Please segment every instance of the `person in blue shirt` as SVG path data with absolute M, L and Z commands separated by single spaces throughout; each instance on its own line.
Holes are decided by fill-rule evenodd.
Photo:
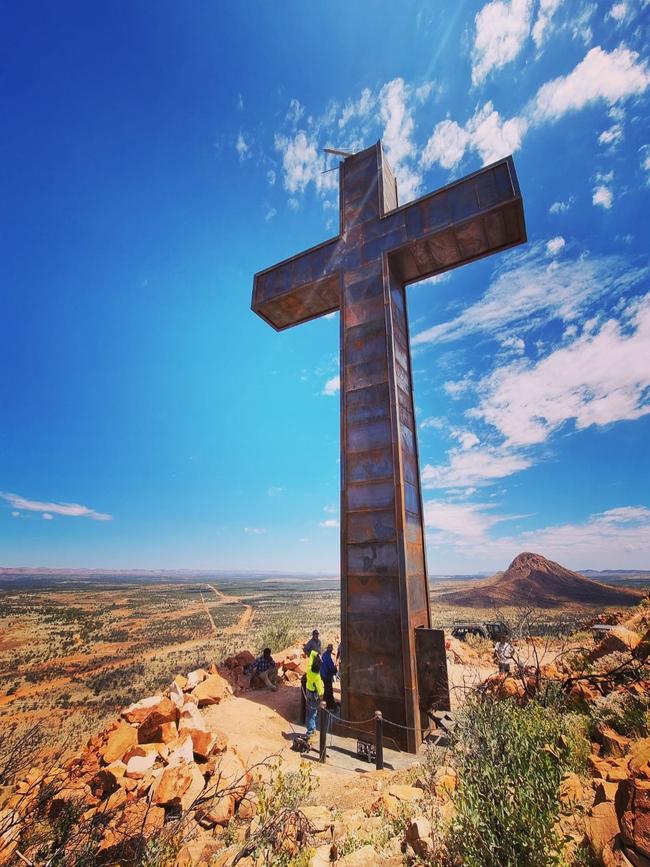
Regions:
M 324 687 L 324 699 L 329 710 L 336 710 L 337 706 L 334 698 L 333 689 L 333 679 L 338 670 L 333 658 L 333 645 L 330 643 L 322 657 L 321 664 L 321 675 Z

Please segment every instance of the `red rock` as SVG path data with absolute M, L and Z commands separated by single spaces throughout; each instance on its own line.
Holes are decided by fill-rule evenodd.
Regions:
M 237 802 L 243 799 L 251 784 L 252 780 L 251 775 L 247 772 L 241 759 L 232 748 L 229 748 L 218 756 L 210 786 L 210 791 L 215 794 L 224 793 L 232 794 Z
M 622 840 L 624 844 L 646 858 L 650 858 L 650 780 L 632 779 L 620 782 L 616 798 L 616 812 L 619 818 Z
M 212 674 L 196 686 L 192 692 L 192 696 L 197 702 L 200 707 L 217 704 L 231 692 L 228 682 L 218 674 Z
M 178 729 L 176 723 L 172 722 L 166 722 L 161 725 L 160 730 L 160 743 L 167 744 L 177 739 L 178 735 Z
M 101 756 L 108 765 L 121 758 L 128 749 L 138 743 L 138 733 L 136 728 L 126 723 L 120 723 L 110 734 L 106 745 Z
M 153 803 L 162 806 L 179 806 L 184 810 L 189 809 L 205 787 L 205 780 L 198 767 L 193 761 L 187 764 L 180 764 L 166 768 L 158 779 L 153 790 Z
M 605 636 L 601 642 L 590 652 L 589 657 L 592 661 L 614 652 L 633 653 L 641 641 L 641 637 L 635 632 L 623 626 L 618 625 L 613 627 Z
M 161 701 L 146 717 L 141 723 L 138 730 L 138 739 L 140 743 L 148 743 L 162 740 L 162 734 L 161 730 L 163 724 L 176 722 L 178 711 L 176 704 L 170 699 L 165 696 Z
M 182 688 L 186 691 L 192 690 L 210 676 L 209 673 L 204 669 L 200 668 L 189 673 L 186 680 L 186 685 Z
M 196 815 L 198 822 L 204 827 L 210 828 L 216 825 L 222 826 L 226 826 L 235 813 L 235 799 L 231 796 L 225 796 L 216 803 L 204 808 L 197 810 Z
M 140 756 L 135 755 L 130 758 L 127 764 L 126 772 L 125 776 L 129 779 L 136 780 L 141 780 L 153 767 L 158 757 L 156 754 L 150 753 L 148 755 Z
M 162 702 L 163 695 L 155 695 L 143 699 L 133 704 L 122 711 L 122 716 L 127 722 L 139 724 Z
M 596 858 L 601 858 L 604 848 L 612 846 L 614 839 L 619 831 L 619 825 L 615 808 L 611 802 L 602 802 L 592 807 L 585 819 L 585 831 L 591 851 Z
M 608 726 L 600 723 L 596 728 L 596 738 L 602 745 L 607 755 L 618 757 L 624 756 L 629 748 L 631 743 L 631 739 L 618 734 L 615 730 Z

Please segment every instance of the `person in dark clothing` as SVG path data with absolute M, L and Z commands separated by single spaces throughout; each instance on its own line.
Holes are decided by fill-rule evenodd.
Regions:
M 324 700 L 329 710 L 336 710 L 336 704 L 333 692 L 333 679 L 338 670 L 332 655 L 333 651 L 333 644 L 328 644 L 327 648 L 322 657 L 321 664 L 321 675 L 324 686 Z
M 303 647 L 303 651 L 308 658 L 312 651 L 316 651 L 320 656 L 321 652 L 321 643 L 318 630 L 314 629 L 312 633 L 312 637 Z

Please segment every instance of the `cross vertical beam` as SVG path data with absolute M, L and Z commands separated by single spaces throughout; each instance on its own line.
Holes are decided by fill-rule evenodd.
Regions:
M 340 235 L 255 275 L 252 309 L 279 331 L 336 309 L 341 311 L 341 600 L 343 654 L 342 717 L 361 723 L 382 711 L 386 735 L 411 753 L 417 751 L 428 720 L 418 692 L 415 629 L 431 625 L 425 546 L 425 531 L 417 445 L 405 285 L 524 242 L 526 238 L 522 201 L 511 157 L 399 208 L 395 180 L 379 144 L 345 159 L 340 166 Z

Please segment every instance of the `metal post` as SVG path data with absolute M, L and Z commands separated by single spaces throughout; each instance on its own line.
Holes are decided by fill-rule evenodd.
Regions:
M 327 724 L 327 717 L 326 702 L 320 702 L 319 713 L 319 759 L 320 763 L 325 763 L 326 759 Z
M 376 770 L 384 770 L 383 744 L 383 717 L 381 711 L 375 711 L 375 744 L 376 766 Z

